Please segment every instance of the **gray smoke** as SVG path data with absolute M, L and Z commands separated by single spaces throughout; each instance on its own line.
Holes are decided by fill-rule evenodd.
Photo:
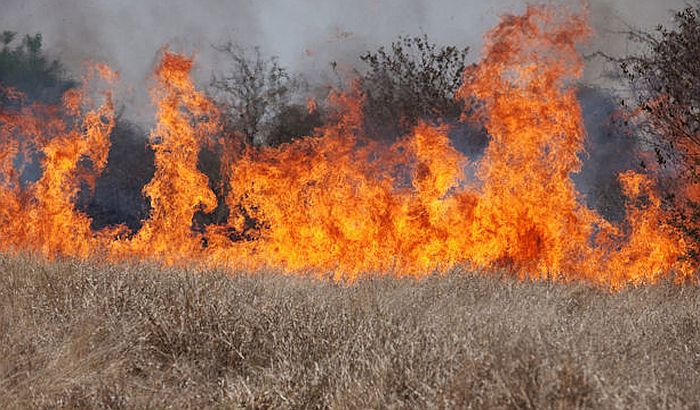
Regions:
M 426 33 L 436 42 L 472 47 L 472 59 L 478 59 L 484 32 L 495 24 L 502 13 L 523 11 L 526 2 L 519 0 L 358 0 L 353 1 L 327 0 L 265 1 L 239 0 L 0 0 L 0 29 L 29 33 L 40 32 L 44 35 L 45 45 L 50 54 L 57 56 L 74 72 L 80 72 L 82 63 L 87 60 L 105 61 L 121 72 L 126 89 L 121 97 L 124 104 L 141 106 L 148 98 L 145 86 L 159 50 L 166 44 L 176 51 L 196 54 L 199 69 L 195 74 L 200 83 L 207 83 L 210 73 L 223 63 L 210 45 L 230 41 L 248 45 L 260 45 L 266 54 L 279 56 L 283 64 L 313 76 L 326 69 L 330 60 L 352 64 L 360 52 L 388 43 L 399 35 Z M 594 27 L 599 36 L 588 47 L 616 54 L 625 52 L 626 42 L 613 32 L 622 28 L 624 23 L 645 27 L 670 20 L 669 9 L 683 7 L 683 0 L 670 0 L 662 3 L 655 0 L 590 0 L 590 8 Z M 595 81 L 602 69 L 594 64 L 587 74 L 589 81 Z M 579 0 L 550 1 L 550 3 L 580 4 Z

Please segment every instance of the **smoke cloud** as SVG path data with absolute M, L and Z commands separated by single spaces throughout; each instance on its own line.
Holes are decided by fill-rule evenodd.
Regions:
M 145 86 L 159 50 L 166 44 L 177 51 L 195 54 L 200 65 L 195 77 L 201 82 L 207 83 L 212 70 L 223 64 L 210 45 L 232 40 L 245 45 L 260 45 L 266 54 L 279 56 L 282 63 L 294 70 L 312 74 L 327 69 L 329 60 L 352 64 L 360 52 L 388 43 L 399 35 L 426 33 L 436 42 L 472 47 L 472 59 L 478 59 L 484 32 L 494 25 L 502 13 L 523 11 L 526 3 L 521 0 L 373 0 L 339 1 L 300 0 L 294 1 L 215 0 L 173 0 L 165 2 L 157 0 L 3 0 L 0 16 L 0 29 L 29 33 L 41 32 L 44 36 L 45 47 L 51 55 L 58 56 L 71 71 L 80 72 L 82 63 L 87 60 L 105 61 L 121 72 L 125 84 L 130 86 L 121 97 L 127 106 L 149 101 Z M 647 27 L 670 21 L 670 10 L 683 7 L 685 0 L 670 0 L 662 3 L 655 0 L 591 0 L 589 6 L 597 36 L 588 47 L 616 54 L 624 53 L 628 45 L 623 37 L 613 33 L 628 24 L 641 27 Z M 585 78 L 594 83 L 600 75 L 602 68 L 593 63 Z M 580 0 L 560 0 L 550 2 L 580 5 Z

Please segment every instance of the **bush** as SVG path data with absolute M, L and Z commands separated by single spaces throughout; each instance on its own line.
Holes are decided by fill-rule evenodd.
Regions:
M 360 58 L 367 66 L 367 70 L 360 78 L 360 85 L 365 97 L 364 108 L 366 127 L 369 135 L 379 139 L 392 140 L 406 133 L 421 120 L 451 122 L 456 122 L 464 110 L 466 104 L 460 99 L 455 99 L 455 95 L 461 84 L 466 65 L 468 48 L 461 49 L 454 46 L 437 46 L 424 35 L 412 37 L 400 37 L 387 48 L 381 47 L 376 51 L 364 53 Z
M 227 138 L 242 138 L 244 146 L 263 145 L 276 145 L 290 141 L 297 137 L 308 135 L 320 124 L 319 114 L 315 111 L 311 112 L 305 108 L 304 104 L 298 101 L 299 93 L 305 89 L 306 85 L 300 77 L 294 76 L 281 66 L 276 58 L 265 58 L 258 47 L 250 50 L 229 43 L 215 48 L 230 60 L 229 70 L 223 74 L 215 74 L 211 83 L 211 93 L 221 109 Z
M 685 233 L 692 243 L 689 256 L 697 261 L 700 254 L 700 176 L 698 167 L 700 163 L 700 64 L 700 4 L 676 12 L 673 27 L 658 26 L 655 33 L 632 31 L 629 36 L 644 46 L 644 51 L 638 55 L 626 57 L 620 60 L 622 70 L 632 86 L 643 142 L 653 149 L 660 172 L 661 185 L 665 190 L 666 201 L 673 214 L 671 222 Z

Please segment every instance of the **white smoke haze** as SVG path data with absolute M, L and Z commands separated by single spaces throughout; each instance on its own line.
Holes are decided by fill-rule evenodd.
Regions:
M 425 33 L 437 43 L 471 47 L 471 60 L 479 59 L 483 34 L 498 21 L 500 14 L 521 12 L 527 4 L 521 0 L 356 0 L 352 1 L 330 0 L 261 1 L 240 0 L 0 0 L 0 29 L 17 31 L 21 34 L 41 32 L 49 55 L 59 57 L 72 72 L 79 73 L 85 60 L 106 62 L 122 73 L 123 84 L 128 85 L 121 100 L 137 107 L 148 101 L 146 85 L 159 51 L 165 44 L 177 51 L 195 55 L 199 64 L 195 75 L 200 84 L 207 84 L 212 71 L 221 67 L 222 61 L 210 45 L 231 41 L 246 45 L 259 45 L 265 54 L 279 56 L 281 63 L 291 69 L 314 77 L 327 68 L 331 60 L 353 65 L 361 52 L 390 42 L 398 36 Z M 684 0 L 606 0 L 590 0 L 591 22 L 597 35 L 586 48 L 619 55 L 629 51 L 629 43 L 615 31 L 623 30 L 625 24 L 646 28 L 671 21 L 671 10 L 683 8 Z M 601 63 L 593 62 L 586 75 L 588 81 L 597 82 L 602 71 Z M 580 0 L 547 1 L 547 3 L 580 6 Z

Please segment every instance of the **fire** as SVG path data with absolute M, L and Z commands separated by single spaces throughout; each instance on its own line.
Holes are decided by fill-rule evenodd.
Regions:
M 209 187 L 207 177 L 197 169 L 198 154 L 206 138 L 219 130 L 215 106 L 200 92 L 196 91 L 188 75 L 192 67 L 192 60 L 166 51 L 156 71 L 158 85 L 153 91 L 153 97 L 158 109 L 158 124 L 151 134 L 151 144 L 155 151 L 156 172 L 152 180 L 144 189 L 144 193 L 151 201 L 152 212 L 150 217 L 132 240 L 118 243 L 114 251 L 118 257 L 125 253 L 172 263 L 197 256 L 202 247 L 202 235 L 192 231 L 192 217 L 199 210 L 213 210 L 216 206 L 216 197 Z
M 84 80 L 83 88 L 66 92 L 62 107 L 49 107 L 38 105 L 13 111 L 5 108 L 0 113 L 0 148 L 3 153 L 1 170 L 3 175 L 1 207 L 3 211 L 1 225 L 2 245 L 5 250 L 15 251 L 25 249 L 35 250 L 49 257 L 64 255 L 87 257 L 94 253 L 107 238 L 112 230 L 96 233 L 92 232 L 90 218 L 85 214 L 76 210 L 74 204 L 81 185 L 94 183 L 94 177 L 105 167 L 110 144 L 109 137 L 115 121 L 111 90 L 100 91 L 102 101 L 97 107 L 88 95 L 88 86 L 95 74 L 108 83 L 117 77 L 107 67 L 98 65 L 92 68 Z M 29 183 L 22 181 L 22 165 L 17 171 L 15 162 L 21 154 L 20 161 L 27 163 L 31 158 L 33 149 L 41 154 L 42 175 L 37 181 Z
M 489 34 L 483 61 L 470 76 L 474 81 L 467 82 L 460 92 L 464 96 L 474 94 L 485 103 L 486 128 L 493 138 L 479 167 L 479 174 L 485 183 L 477 209 L 472 235 L 480 241 L 473 258 L 479 265 L 506 264 L 514 267 L 523 275 L 542 277 L 576 272 L 578 261 L 585 258 L 585 246 L 593 232 L 592 224 L 597 219 L 579 203 L 570 175 L 580 169 L 579 153 L 583 150 L 584 133 L 580 108 L 571 82 L 580 75 L 583 66 L 575 46 L 589 34 L 585 19 L 575 16 L 561 23 L 548 9 L 531 7 L 524 16 L 508 18 Z
M 523 278 L 585 280 L 617 289 L 628 284 L 653 283 L 674 272 L 680 280 L 691 276 L 694 268 L 681 260 L 686 248 L 682 235 L 664 223 L 665 213 L 649 176 L 627 171 L 619 176 L 628 200 L 627 220 L 618 227 L 584 206 L 570 176 L 580 170 L 585 134 L 575 86 L 584 66 L 576 47 L 591 34 L 585 16 L 531 5 L 523 16 L 507 16 L 488 34 L 482 62 L 466 71 L 460 97 L 476 97 L 482 104 L 478 116 L 492 138 L 484 156 L 475 163 L 451 146 L 447 127 L 422 123 L 393 146 L 373 141 L 363 134 L 362 101 L 356 92 L 332 94 L 329 101 L 336 109 L 335 119 L 312 135 L 278 147 L 249 148 L 233 154 L 233 144 L 220 137 L 222 127 L 216 107 L 191 81 L 192 59 L 166 51 L 156 69 L 152 96 L 157 108 L 157 124 L 149 140 L 155 152 L 156 174 L 144 190 L 153 210 L 139 231 L 128 234 L 122 226 L 94 232 L 89 216 L 74 207 L 80 190 L 91 184 L 106 164 L 114 113 L 110 91 L 102 91 L 100 105 L 88 98 L 88 78 L 82 90 L 67 93 L 62 108 L 10 104 L 0 112 L 0 249 L 4 251 L 33 250 L 50 257 L 108 255 L 112 260 L 149 259 L 168 264 L 198 264 L 239 269 L 277 268 L 290 272 L 333 273 L 334 279 L 352 281 L 366 273 L 421 276 L 460 265 L 509 271 Z M 219 204 L 208 179 L 197 167 L 200 149 L 218 143 L 223 146 L 222 173 L 227 178 L 229 219 L 219 225 L 195 226 L 193 219 L 198 212 L 212 212 Z M 34 182 L 23 181 L 21 165 L 40 152 L 42 175 Z M 90 74 L 111 83 L 116 76 L 101 65 Z M 476 177 L 467 176 L 466 167 L 477 169 Z M 316 100 L 309 100 L 309 111 L 317 110 Z

